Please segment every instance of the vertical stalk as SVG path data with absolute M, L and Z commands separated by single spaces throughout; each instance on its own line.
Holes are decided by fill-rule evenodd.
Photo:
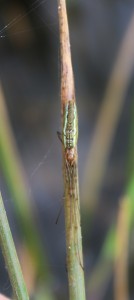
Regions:
M 128 289 L 129 291 L 128 284 L 128 254 L 129 238 L 129 234 L 130 214 L 130 201 L 129 197 L 125 195 L 121 200 L 120 205 L 118 216 L 116 232 L 115 253 L 115 269 L 114 286 L 115 300 L 128 300 L 129 298 L 129 294 Z
M 13 289 L 14 297 L 15 300 L 29 300 L 29 298 L 25 284 L 20 266 L 17 255 L 12 236 L 8 222 L 1 194 L 0 195 L 0 242 L 3 254 L 6 264 L 11 283 Z
M 73 167 L 73 171 L 71 174 L 71 178 L 67 178 L 67 169 L 66 150 L 63 144 L 63 172 L 64 180 L 65 200 L 64 204 L 65 214 L 66 242 L 67 268 L 68 273 L 69 291 L 69 300 L 85 300 L 85 293 L 84 274 L 83 265 L 82 242 L 81 230 L 80 219 L 80 210 L 79 195 L 78 172 L 78 167 L 77 144 L 74 148 L 75 154 L 75 161 Z M 70 103 L 75 103 L 75 94 L 73 72 L 72 67 L 70 45 L 68 24 L 65 0 L 58 0 L 59 23 L 60 37 L 61 66 L 61 107 L 62 129 L 63 133 L 64 115 L 65 107 Z

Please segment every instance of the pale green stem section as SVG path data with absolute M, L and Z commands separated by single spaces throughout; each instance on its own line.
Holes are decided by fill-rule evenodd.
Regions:
M 12 236 L 8 222 L 1 194 L 0 195 L 0 242 L 3 254 L 6 264 L 11 283 L 13 289 L 14 297 L 17 300 L 28 300 L 29 298 L 26 287 L 23 277 L 19 261 L 17 255 Z
M 78 171 L 76 167 L 76 172 L 72 175 L 71 180 L 71 184 L 72 188 L 70 191 L 70 185 L 68 181 L 66 179 L 66 174 L 64 179 L 65 185 L 65 214 L 66 236 L 66 242 L 67 262 L 67 267 L 69 286 L 69 292 L 70 300 L 84 300 L 85 298 L 85 294 L 84 271 L 83 265 L 82 242 L 81 230 L 80 219 L 80 206 L 79 199 L 78 176 Z
M 120 206 L 118 216 L 116 230 L 116 237 L 115 258 L 114 279 L 114 299 L 117 300 L 128 300 L 129 298 L 128 277 L 128 255 L 129 235 L 129 226 L 128 222 L 130 218 L 129 213 L 130 215 L 130 209 L 128 208 L 129 204 L 129 197 L 123 197 L 120 202 Z
M 65 212 L 66 243 L 67 263 L 68 280 L 69 284 L 69 300 L 85 300 L 85 289 L 84 276 L 83 265 L 82 242 L 81 234 L 80 215 L 79 192 L 78 180 L 77 159 L 77 148 L 76 151 L 76 158 L 73 163 L 72 171 L 70 175 L 71 176 L 67 176 L 66 150 L 63 146 L 63 170 L 64 178 L 65 200 L 65 206 L 64 204 Z M 65 105 L 70 101 L 75 102 L 75 98 L 74 83 L 72 66 L 71 57 L 70 45 L 68 24 L 66 6 L 65 0 L 58 0 L 59 25 L 60 35 L 60 41 L 61 63 L 61 105 L 62 125 L 63 127 L 64 109 Z M 70 164 L 67 168 L 71 168 Z M 62 127 L 62 132 L 64 130 Z

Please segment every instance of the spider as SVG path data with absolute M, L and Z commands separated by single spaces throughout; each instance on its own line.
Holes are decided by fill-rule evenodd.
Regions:
M 67 173 L 66 171 L 67 176 L 66 177 L 69 182 L 70 190 L 70 194 L 72 194 L 73 186 L 72 187 L 73 183 L 71 185 L 72 179 L 75 175 L 76 163 L 77 153 L 76 148 L 78 137 L 78 122 L 77 111 L 76 107 L 75 102 L 71 101 L 68 101 L 65 105 L 63 111 L 63 129 L 62 134 L 59 132 L 57 132 L 59 138 L 63 145 L 65 149 L 65 153 L 66 167 Z

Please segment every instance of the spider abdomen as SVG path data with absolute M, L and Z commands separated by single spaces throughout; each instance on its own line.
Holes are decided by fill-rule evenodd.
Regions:
M 65 148 L 68 149 L 74 148 L 77 144 L 78 134 L 78 122 L 77 111 L 75 103 L 71 101 L 70 101 L 65 105 L 64 109 L 63 128 L 63 143 Z

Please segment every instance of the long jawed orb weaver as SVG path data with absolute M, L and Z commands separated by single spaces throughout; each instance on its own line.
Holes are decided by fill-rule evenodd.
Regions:
M 59 138 L 63 144 L 65 149 L 66 169 L 66 176 L 67 180 L 69 183 L 69 191 L 71 196 L 73 192 L 73 185 L 75 175 L 76 163 L 77 154 L 76 153 L 76 148 L 78 137 L 78 120 L 76 104 L 72 101 L 68 101 L 70 102 L 66 103 L 63 109 L 63 129 L 62 134 L 58 132 L 57 133 Z
M 73 197 L 76 201 L 79 201 L 78 200 L 75 189 L 76 177 L 76 167 L 77 151 L 76 149 L 78 137 L 78 120 L 76 104 L 72 101 L 70 101 L 64 106 L 63 113 L 63 129 L 62 134 L 59 132 L 57 132 L 58 136 L 64 147 L 65 151 L 65 159 L 66 175 L 66 179 L 68 183 L 69 193 L 70 196 L 73 200 Z M 75 210 L 76 208 L 72 201 L 71 201 L 70 222 L 71 225 L 73 221 L 74 226 L 78 227 L 77 226 L 77 215 Z M 80 265 L 83 270 L 83 264 L 80 257 L 79 251 L 77 248 L 76 251 L 80 264 Z M 79 210 L 79 206 L 78 202 L 77 203 L 78 207 L 78 211 Z M 78 244 L 78 241 L 75 241 L 76 245 Z

